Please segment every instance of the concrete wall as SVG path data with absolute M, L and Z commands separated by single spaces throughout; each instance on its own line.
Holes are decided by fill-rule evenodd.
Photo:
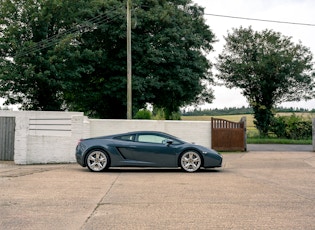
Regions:
M 52 112 L 18 111 L 0 111 L 0 116 L 15 117 L 16 122 L 15 133 L 15 139 L 14 160 L 16 164 L 56 163 L 75 162 L 74 154 L 74 150 L 78 140 L 80 139 L 82 135 L 89 136 L 88 127 L 84 126 L 84 122 L 85 118 L 82 113 L 72 112 Z
M 202 145 L 206 147 L 211 147 L 211 121 L 176 121 L 154 120 L 104 120 L 90 119 L 90 133 L 92 137 L 95 136 L 107 135 L 126 132 L 131 131 L 141 131 L 145 130 L 154 131 L 159 131 L 168 133 L 188 142 L 193 142 L 197 144 Z
M 75 112 L 52 112 L 18 111 L 0 111 L 0 116 L 11 117 L 15 117 L 16 122 L 15 135 L 15 139 L 14 160 L 16 164 L 30 164 L 53 163 L 68 163 L 75 162 L 75 148 L 80 138 L 85 138 L 141 130 L 152 130 L 165 132 L 178 137 L 184 140 L 209 147 L 211 146 L 211 123 L 202 121 L 166 121 L 144 120 L 111 120 L 89 119 L 81 113 Z

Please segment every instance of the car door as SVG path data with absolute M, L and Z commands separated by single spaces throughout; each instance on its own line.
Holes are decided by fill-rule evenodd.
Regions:
M 144 166 L 152 166 L 169 167 L 173 167 L 177 165 L 176 158 L 176 146 L 167 144 L 167 137 L 161 135 L 153 134 L 138 134 L 134 142 L 130 142 L 128 146 L 120 149 L 121 154 L 127 159 L 137 164 Z

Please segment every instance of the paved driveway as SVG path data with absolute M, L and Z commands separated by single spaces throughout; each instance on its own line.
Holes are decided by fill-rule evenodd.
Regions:
M 286 151 L 287 152 L 309 152 L 313 151 L 313 146 L 311 145 L 303 145 L 285 144 L 247 144 L 247 147 L 248 151 L 265 151 L 282 152 Z
M 93 173 L 75 164 L 18 166 L 4 162 L 0 162 L 0 229 L 139 229 L 315 229 L 315 152 L 249 152 L 247 153 L 232 153 L 224 154 L 224 166 L 217 170 L 202 170 L 196 173 L 185 173 L 175 169 L 112 169 L 104 173 Z

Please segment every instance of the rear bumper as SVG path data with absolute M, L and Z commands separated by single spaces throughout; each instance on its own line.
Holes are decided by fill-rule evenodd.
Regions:
M 86 167 L 85 161 L 83 155 L 81 148 L 78 146 L 77 145 L 75 154 L 76 160 L 76 162 L 83 167 Z

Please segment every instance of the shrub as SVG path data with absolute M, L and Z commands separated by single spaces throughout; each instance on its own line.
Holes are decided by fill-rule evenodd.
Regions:
M 134 119 L 146 119 L 150 120 L 152 116 L 152 115 L 151 111 L 144 109 L 142 109 L 138 111 L 134 117 Z
M 165 111 L 165 109 L 161 108 L 154 108 L 153 111 L 152 119 L 157 120 L 165 120 L 167 116 L 168 121 L 169 120 L 181 120 L 181 116 L 180 112 L 172 112 L 168 117 Z
M 310 120 L 306 120 L 301 117 L 297 116 L 294 114 L 290 116 L 282 116 L 274 117 L 271 123 L 270 129 L 277 137 L 281 138 L 296 139 L 294 140 L 305 139 L 311 139 L 312 135 L 312 123 Z
M 181 116 L 180 112 L 173 112 L 171 115 L 170 120 L 181 120 Z
M 163 109 L 159 108 L 154 108 L 153 111 L 153 119 L 156 120 L 165 120 L 164 111 Z

